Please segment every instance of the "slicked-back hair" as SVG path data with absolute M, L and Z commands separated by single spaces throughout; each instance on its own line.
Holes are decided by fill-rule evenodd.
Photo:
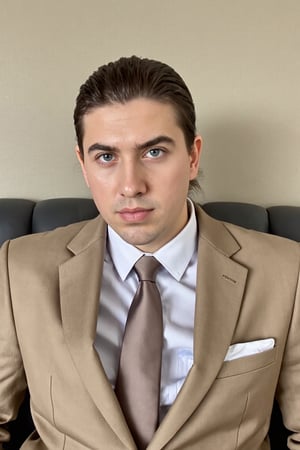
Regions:
M 84 131 L 83 120 L 84 116 L 96 108 L 112 104 L 119 103 L 124 104 L 132 99 L 142 98 L 154 100 L 173 106 L 178 124 L 184 135 L 187 151 L 191 151 L 196 133 L 196 125 L 195 110 L 193 100 L 189 90 L 181 76 L 172 68 L 166 64 L 155 60 L 134 56 L 129 57 L 123 57 L 116 61 L 100 66 L 87 80 L 81 87 L 76 100 L 76 104 L 74 112 L 74 122 L 78 146 L 82 157 L 84 157 L 83 148 L 83 143 Z M 191 184 L 197 184 L 192 181 Z

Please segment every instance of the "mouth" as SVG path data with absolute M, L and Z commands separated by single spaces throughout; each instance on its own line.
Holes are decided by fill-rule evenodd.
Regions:
M 118 212 L 119 216 L 121 217 L 124 222 L 137 223 L 145 221 L 149 216 L 152 213 L 153 209 L 137 208 L 125 208 L 119 211 Z

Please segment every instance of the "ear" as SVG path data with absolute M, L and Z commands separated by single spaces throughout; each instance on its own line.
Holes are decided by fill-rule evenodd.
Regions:
M 85 166 L 83 156 L 78 146 L 75 147 L 75 152 L 78 160 L 80 164 L 83 175 L 83 176 L 88 187 L 89 189 L 89 183 Z
M 200 157 L 202 145 L 202 139 L 200 135 L 197 135 L 194 140 L 190 154 L 190 180 L 192 180 L 196 178 L 198 174 L 200 161 Z

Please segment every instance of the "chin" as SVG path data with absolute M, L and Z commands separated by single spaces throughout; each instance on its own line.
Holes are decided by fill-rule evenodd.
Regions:
M 127 234 L 129 233 L 120 233 L 120 235 L 124 241 L 125 241 L 129 244 L 141 249 L 150 245 L 151 245 L 152 241 L 153 241 L 152 237 L 148 236 L 138 236 L 137 233 Z

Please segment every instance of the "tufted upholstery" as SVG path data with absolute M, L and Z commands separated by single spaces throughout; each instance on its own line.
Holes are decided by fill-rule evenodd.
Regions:
M 92 200 L 76 198 L 60 198 L 36 202 L 24 199 L 0 199 L 0 245 L 6 240 L 26 234 L 50 230 L 55 228 L 97 216 L 97 210 Z M 229 202 L 211 202 L 203 205 L 204 210 L 210 215 L 220 220 L 230 222 L 243 227 L 290 238 L 300 242 L 300 207 L 280 206 L 275 206 L 267 208 L 253 204 Z M 12 436 L 12 441 L 3 448 L 7 450 L 18 450 L 21 444 L 33 428 L 29 408 L 29 397 L 27 393 L 17 420 L 10 424 L 10 429 Z M 270 433 L 272 450 L 285 450 L 287 433 L 282 424 L 280 411 L 275 403 L 273 412 Z

